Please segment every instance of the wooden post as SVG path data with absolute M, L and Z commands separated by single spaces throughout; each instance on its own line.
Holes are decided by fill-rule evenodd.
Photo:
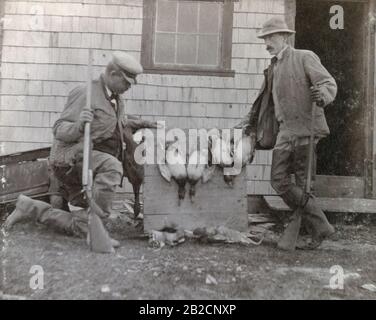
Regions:
M 375 125 L 376 121 L 375 116 L 375 79 L 374 75 L 375 69 L 375 37 L 376 15 L 376 0 L 370 0 L 365 13 L 365 19 L 367 19 L 365 34 L 366 34 L 365 41 L 365 57 L 364 61 L 365 87 L 365 127 L 365 161 L 364 166 L 365 188 L 365 198 L 376 198 L 376 169 L 375 165 L 376 147 L 376 130 Z
M 290 29 L 295 30 L 295 26 L 296 8 L 296 0 L 285 0 L 285 19 L 287 24 Z M 293 47 L 295 46 L 295 34 L 294 34 L 289 37 L 288 43 Z
M 2 60 L 2 53 L 3 35 L 4 24 L 5 8 L 5 0 L 1 1 L 0 2 L 0 64 Z M 1 87 L 1 74 L 0 72 L 0 89 Z M 1 73 L 1 68 L 0 71 Z

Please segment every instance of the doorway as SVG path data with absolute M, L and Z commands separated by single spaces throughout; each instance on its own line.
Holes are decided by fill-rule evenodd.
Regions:
M 296 27 L 295 48 L 300 49 L 306 49 L 314 51 L 319 57 L 322 63 L 336 80 L 338 87 L 338 92 L 335 101 L 324 110 L 331 133 L 328 137 L 319 142 L 317 150 L 318 154 L 317 175 L 364 177 L 364 161 L 366 157 L 365 140 L 366 121 L 365 88 L 365 63 L 364 59 L 366 30 L 365 25 L 368 9 L 368 2 L 361 1 L 296 0 L 296 18 L 295 23 Z M 329 22 L 331 16 L 330 9 L 334 5 L 339 5 L 343 7 L 344 13 L 344 29 L 331 29 Z

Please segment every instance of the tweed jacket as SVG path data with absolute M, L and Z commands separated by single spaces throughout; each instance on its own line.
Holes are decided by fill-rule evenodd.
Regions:
M 321 63 L 319 58 L 314 52 L 306 50 L 299 50 L 288 46 L 284 52 L 279 62 L 280 64 L 276 72 L 273 72 L 273 84 L 281 111 L 285 125 L 292 133 L 298 137 L 306 137 L 310 135 L 311 112 L 312 108 L 311 93 L 310 87 L 314 85 L 319 87 L 323 97 L 325 106 L 331 103 L 335 98 L 337 91 L 337 86 L 334 79 Z M 273 97 L 265 99 L 265 95 L 272 95 L 271 90 L 266 90 L 267 84 L 267 77 L 268 71 L 265 69 L 265 79 L 258 96 L 255 101 L 254 106 L 255 108 L 257 103 L 257 110 L 252 107 L 250 111 L 238 126 L 246 127 L 251 126 L 250 130 L 256 134 L 258 142 L 262 138 L 264 133 L 259 121 L 267 112 L 275 117 L 274 112 L 268 112 L 270 108 L 274 108 L 274 104 L 269 102 Z M 330 132 L 326 120 L 323 108 L 317 108 L 316 112 L 315 127 L 315 135 L 320 136 L 327 136 Z M 261 102 L 266 100 L 266 104 Z
M 75 88 L 69 94 L 67 102 L 60 117 L 53 126 L 53 133 L 54 137 L 50 155 L 50 164 L 56 166 L 69 166 L 74 164 L 76 154 L 83 151 L 83 134 L 79 129 L 79 116 L 86 104 L 86 99 L 87 89 L 86 84 Z M 111 137 L 116 129 L 117 122 L 120 121 L 123 127 L 125 123 L 125 114 L 124 105 L 120 98 L 118 101 L 118 112 L 116 112 L 111 103 L 106 97 L 104 85 L 101 78 L 92 81 L 92 103 L 91 107 L 94 114 L 94 118 L 91 124 L 91 139 L 94 144 L 98 143 Z

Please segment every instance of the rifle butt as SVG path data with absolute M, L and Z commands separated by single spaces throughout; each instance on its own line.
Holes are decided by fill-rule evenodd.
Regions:
M 102 222 L 98 215 L 91 209 L 89 212 L 88 226 L 89 232 L 89 242 L 90 248 L 93 252 L 102 253 L 113 253 L 114 249 L 112 245 L 111 239 L 108 234 L 104 227 Z
M 303 209 L 299 208 L 294 211 L 292 218 L 290 222 L 286 228 L 281 238 L 278 243 L 278 248 L 287 251 L 294 251 L 295 249 L 301 226 L 302 216 L 302 210 Z

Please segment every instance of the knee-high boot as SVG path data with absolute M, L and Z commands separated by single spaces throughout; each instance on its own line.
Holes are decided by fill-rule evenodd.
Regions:
M 314 196 L 311 194 L 306 196 L 304 210 L 304 221 L 308 223 L 310 233 L 314 241 L 324 238 L 334 233 L 334 228 L 330 224 L 327 219 L 324 213 L 319 206 L 318 206 Z M 303 189 L 306 187 L 308 166 L 308 157 L 309 145 L 297 146 L 294 156 L 294 168 L 296 180 L 297 185 Z M 316 145 L 314 148 L 313 157 L 312 175 L 311 192 L 314 188 L 314 183 L 316 171 Z
M 313 228 L 312 243 L 305 248 L 309 249 L 313 249 L 317 247 L 321 244 L 322 240 L 334 233 L 335 231 L 332 225 L 328 221 L 323 211 L 318 206 L 313 196 L 305 194 L 301 188 L 295 186 L 281 196 L 283 199 L 294 211 L 288 226 L 278 245 L 282 249 L 294 251 L 299 230 L 296 230 L 298 225 L 300 229 L 300 219 L 303 218 L 309 222 Z
M 52 208 L 51 205 L 45 202 L 33 199 L 23 195 L 20 195 L 17 200 L 15 209 L 6 220 L 4 227 L 8 229 L 12 227 L 16 223 L 28 220 L 35 221 L 52 228 L 63 233 L 80 237 L 86 236 L 88 230 L 87 225 L 88 220 L 86 210 L 80 210 L 72 213 L 58 209 Z
M 290 251 L 296 250 L 295 249 L 301 225 L 301 221 L 303 216 L 303 207 L 306 201 L 306 197 L 302 189 L 296 186 L 292 185 L 288 191 L 281 195 L 281 196 L 285 203 L 289 205 L 294 211 L 290 217 L 289 222 L 277 245 L 279 249 Z
M 322 240 L 335 232 L 334 227 L 330 224 L 321 208 L 317 204 L 315 200 L 314 196 L 310 196 L 307 203 L 304 208 L 304 216 L 306 220 L 310 223 L 313 228 L 313 232 L 312 237 L 314 241 L 318 241 L 321 243 Z

